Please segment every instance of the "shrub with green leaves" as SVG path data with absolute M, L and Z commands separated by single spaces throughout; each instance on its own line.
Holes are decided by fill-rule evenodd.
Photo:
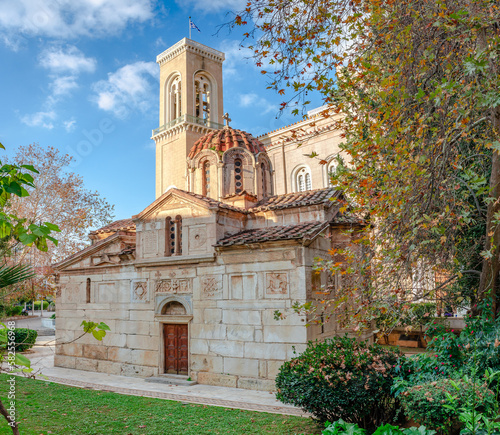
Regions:
M 41 301 L 35 301 L 34 304 L 34 309 L 36 310 L 40 310 L 41 308 Z M 49 302 L 47 301 L 43 301 L 43 310 L 47 310 L 49 306 Z
M 379 427 L 374 431 L 372 435 L 435 435 L 436 431 L 428 429 L 424 426 L 417 427 L 403 428 L 389 424 L 384 425 Z M 367 432 L 356 424 L 344 422 L 341 418 L 337 421 L 332 423 L 326 423 L 325 425 L 326 429 L 322 431 L 322 435 L 365 435 Z
M 16 351 L 21 352 L 31 349 L 35 343 L 38 335 L 37 331 L 25 328 L 16 328 L 14 331 L 15 343 L 16 343 L 15 347 Z
M 460 410 L 473 403 L 477 412 L 492 415 L 497 409 L 495 394 L 489 389 L 485 383 L 475 383 L 467 378 L 463 380 L 442 379 L 435 381 L 413 386 L 402 393 L 399 397 L 404 410 L 407 417 L 430 428 L 446 433 L 450 433 L 461 426 L 459 419 Z
M 378 345 L 370 345 L 345 336 L 335 338 L 319 343 L 310 342 L 303 354 L 283 364 L 276 379 L 277 398 L 283 402 L 292 404 L 305 410 L 321 421 L 332 421 L 341 419 L 349 423 L 356 423 L 365 428 L 372 428 L 393 418 L 396 412 L 397 404 L 391 394 L 391 387 L 393 383 L 393 368 L 401 354 L 401 352 L 384 348 Z
M 494 317 L 491 311 L 491 303 L 487 300 L 482 303 L 479 315 L 475 316 L 469 315 L 466 319 L 466 327 L 459 332 L 437 322 L 430 325 L 426 333 L 428 340 L 427 352 L 410 358 L 403 358 L 396 367 L 396 371 L 401 378 L 407 382 L 407 387 L 444 378 L 459 378 L 464 375 L 473 375 L 479 377 L 483 376 L 487 369 L 500 370 L 500 319 Z

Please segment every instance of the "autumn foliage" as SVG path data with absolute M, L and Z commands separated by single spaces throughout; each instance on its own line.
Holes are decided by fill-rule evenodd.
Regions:
M 371 280 L 344 289 L 341 299 L 332 302 L 333 309 L 342 308 L 349 301 L 359 308 L 348 317 L 359 327 L 367 327 L 380 312 L 393 312 L 396 317 L 409 306 L 408 302 L 447 297 L 455 304 L 466 304 L 485 297 L 487 293 L 498 293 L 500 262 L 500 69 L 500 11 L 498 2 L 491 0 L 295 0 L 253 0 L 240 15 L 242 21 L 255 24 L 248 36 L 248 44 L 270 80 L 269 87 L 288 96 L 281 109 L 297 112 L 307 104 L 310 92 L 320 92 L 326 105 L 322 115 L 330 118 L 343 133 L 342 153 L 333 182 L 344 192 L 352 211 L 364 217 L 369 224 L 357 243 L 370 249 L 346 251 L 350 266 L 341 270 L 327 263 L 322 264 L 325 270 L 369 276 Z M 478 279 L 466 281 L 470 287 L 463 295 L 440 292 L 431 284 L 436 273 L 447 275 L 446 284 L 456 284 L 471 276 Z

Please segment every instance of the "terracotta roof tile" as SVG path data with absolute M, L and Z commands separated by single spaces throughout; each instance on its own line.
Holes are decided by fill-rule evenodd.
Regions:
M 331 198 L 339 197 L 339 191 L 334 188 L 325 188 L 323 189 L 319 189 L 301 192 L 292 193 L 281 195 L 273 196 L 260 201 L 255 207 L 249 211 L 253 212 L 298 207 L 312 205 L 322 204 L 327 204 L 331 203 Z
M 118 220 L 111 223 L 103 227 L 93 231 L 89 234 L 107 233 L 111 232 L 124 231 L 135 231 L 136 227 L 134 222 L 130 219 L 121 219 L 123 220 Z
M 305 239 L 309 239 L 316 235 L 321 230 L 327 226 L 328 222 L 307 222 L 309 223 L 304 223 L 281 226 L 276 226 L 258 229 L 245 230 L 241 232 L 231 235 L 229 235 L 219 240 L 215 246 L 223 247 L 221 246 L 243 245 L 253 243 L 265 242 L 282 240 Z
M 227 126 L 224 128 L 216 131 L 212 131 L 206 134 L 196 141 L 189 153 L 188 158 L 193 159 L 200 151 L 207 149 L 212 149 L 218 153 L 222 153 L 234 147 L 240 147 L 246 149 L 255 155 L 265 151 L 265 147 L 258 139 L 254 138 L 251 134 L 241 130 L 235 129 Z

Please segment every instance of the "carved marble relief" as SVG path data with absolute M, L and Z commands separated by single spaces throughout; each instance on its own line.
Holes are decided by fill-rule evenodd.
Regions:
M 266 273 L 266 295 L 286 295 L 288 292 L 288 281 L 286 273 L 276 273 Z
M 172 294 L 181 293 L 187 293 L 191 292 L 190 279 L 163 279 L 161 280 L 157 280 L 155 290 L 156 293 L 174 293 Z
M 200 251 L 206 251 L 206 244 L 207 238 L 206 229 L 206 225 L 202 225 L 198 226 L 194 226 L 189 228 L 189 252 Z
M 204 276 L 200 278 L 201 294 L 201 298 L 216 298 L 221 297 L 222 293 L 222 288 L 223 284 L 221 275 L 210 275 L 208 276 Z
M 155 231 L 144 231 L 142 236 L 143 238 L 143 250 L 144 254 L 155 254 L 157 251 L 157 232 Z
M 149 300 L 148 287 L 148 282 L 146 281 L 136 281 L 132 282 L 132 302 L 148 302 Z

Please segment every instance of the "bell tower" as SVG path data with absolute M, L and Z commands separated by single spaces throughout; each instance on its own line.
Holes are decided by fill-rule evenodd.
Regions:
M 159 127 L 151 133 L 156 145 L 156 198 L 162 195 L 168 187 L 173 185 L 184 190 L 188 190 L 186 158 L 195 141 L 208 132 L 223 128 L 223 98 L 222 65 L 225 57 L 223 53 L 189 39 L 185 38 L 157 56 L 157 62 L 160 66 L 160 96 Z

